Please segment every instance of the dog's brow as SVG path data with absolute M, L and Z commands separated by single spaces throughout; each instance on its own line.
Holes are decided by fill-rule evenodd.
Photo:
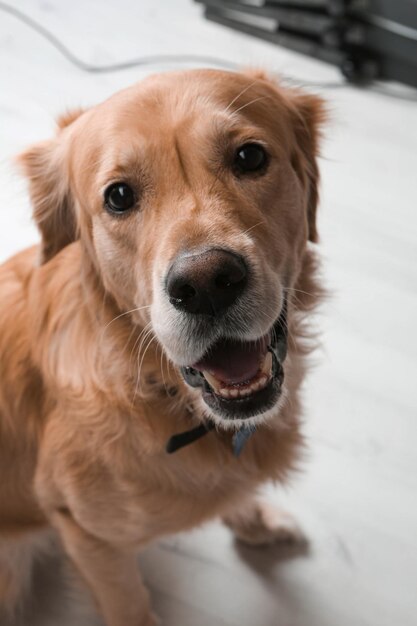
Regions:
M 134 170 L 134 176 L 139 177 L 146 175 L 144 167 L 146 159 L 146 148 L 143 144 L 130 145 L 124 146 L 123 150 L 113 151 L 104 154 L 101 158 L 99 173 L 99 177 L 101 184 L 105 184 L 110 180 L 121 176 L 130 175 Z
M 233 112 L 235 114 L 241 111 L 247 107 L 259 101 L 266 99 L 271 98 L 271 96 L 262 96 L 257 98 L 256 98 L 243 105 Z
M 180 165 L 181 171 L 183 175 L 185 181 L 188 186 L 190 182 L 181 152 L 181 151 L 178 140 L 175 136 L 174 141 L 175 151 L 177 155 L 178 161 Z
M 240 97 L 242 95 L 247 92 L 250 88 L 258 82 L 258 79 L 257 79 L 240 91 L 237 96 L 235 96 L 226 108 L 225 111 L 227 112 L 230 108 Z

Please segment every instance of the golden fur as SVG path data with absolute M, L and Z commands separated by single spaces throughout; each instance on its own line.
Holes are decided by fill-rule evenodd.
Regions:
M 134 550 L 161 535 L 190 528 L 216 516 L 223 516 L 238 535 L 254 542 L 283 537 L 284 525 L 251 497 L 264 480 L 284 480 L 296 464 L 301 448 L 298 390 L 304 375 L 308 342 L 304 328 L 306 314 L 315 306 L 319 295 L 314 248 L 317 239 L 316 220 L 318 174 L 316 160 L 319 127 L 324 119 L 323 104 L 317 97 L 278 86 L 261 73 L 236 74 L 203 70 L 154 76 L 87 111 L 61 117 L 56 138 L 30 148 L 19 160 L 29 181 L 35 219 L 42 235 L 41 245 L 18 254 L 0 267 L 0 604 L 12 607 L 27 582 L 22 571 L 29 572 L 28 560 L 9 557 L 38 536 L 50 525 L 56 528 L 69 555 L 92 590 L 108 626 L 143 626 L 154 623 L 134 557 Z M 193 389 L 187 387 L 154 334 L 149 310 L 155 299 L 155 275 L 161 276 L 181 246 L 220 243 L 240 247 L 259 265 L 264 296 L 286 275 L 289 301 L 289 353 L 285 364 L 287 401 L 256 431 L 238 460 L 231 453 L 231 432 L 220 429 L 171 456 L 165 453 L 165 443 L 174 434 L 190 428 L 202 419 L 202 408 Z M 252 138 L 254 134 L 269 145 L 278 163 L 264 179 L 236 184 L 210 165 L 217 150 L 227 149 L 228 137 Z M 143 207 L 135 222 L 113 219 L 103 210 L 101 196 L 104 183 L 122 174 L 141 184 Z

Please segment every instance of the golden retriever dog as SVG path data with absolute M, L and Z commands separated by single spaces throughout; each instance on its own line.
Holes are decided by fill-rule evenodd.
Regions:
M 149 626 L 156 623 L 137 564 L 137 550 L 154 539 L 221 517 L 239 539 L 255 544 L 296 540 L 300 534 L 292 518 L 257 499 L 257 488 L 267 480 L 285 481 L 301 454 L 299 388 L 305 373 L 309 347 L 308 318 L 320 295 L 315 248 L 318 170 L 316 161 L 320 128 L 325 116 L 323 103 L 318 97 L 278 85 L 261 72 L 235 73 L 209 69 L 157 74 L 89 109 L 68 114 L 59 119 L 56 137 L 29 148 L 18 160 L 29 182 L 34 218 L 42 235 L 40 245 L 17 254 L 0 267 L 0 606 L 11 611 L 30 584 L 31 563 L 38 549 L 46 549 L 46 531 L 57 532 L 68 556 L 89 586 L 107 626 Z

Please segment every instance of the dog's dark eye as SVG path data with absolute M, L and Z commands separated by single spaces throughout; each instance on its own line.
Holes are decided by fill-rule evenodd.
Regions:
M 105 205 L 108 210 L 114 213 L 120 214 L 125 212 L 132 208 L 135 203 L 135 199 L 133 191 L 130 186 L 125 183 L 119 182 L 111 185 L 105 190 Z
M 264 148 L 260 144 L 254 143 L 247 143 L 238 148 L 235 155 L 234 164 L 237 171 L 242 174 L 247 173 L 258 172 L 264 169 L 267 163 L 267 154 Z

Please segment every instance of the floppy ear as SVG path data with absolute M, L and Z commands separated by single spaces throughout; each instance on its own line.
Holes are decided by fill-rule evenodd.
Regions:
M 307 205 L 308 237 L 311 242 L 318 242 L 318 236 L 316 224 L 316 214 L 319 197 L 318 189 L 319 185 L 319 171 L 317 163 L 321 133 L 321 129 L 328 118 L 325 101 L 317 96 L 295 88 L 287 88 L 280 84 L 278 80 L 270 76 L 263 69 L 251 69 L 243 72 L 248 76 L 254 79 L 254 83 L 258 82 L 266 82 L 279 96 L 289 110 L 296 141 L 291 159 L 292 165 L 307 193 Z
M 318 236 L 316 222 L 316 215 L 319 196 L 319 171 L 317 163 L 317 158 L 319 151 L 319 142 L 321 135 L 321 129 L 327 118 L 326 110 L 324 101 L 317 96 L 296 91 L 290 92 L 291 112 L 293 120 L 296 143 L 292 156 L 292 164 L 307 192 L 307 205 L 308 237 L 311 242 L 318 242 Z
M 33 207 L 33 216 L 41 234 L 41 264 L 45 263 L 58 253 L 61 249 L 78 238 L 77 224 L 69 182 L 69 175 L 65 143 L 61 134 L 62 129 L 70 124 L 80 115 L 81 111 L 68 113 L 58 119 L 58 134 L 54 139 L 34 145 L 18 157 L 17 161 L 23 172 L 29 178 L 29 189 Z

